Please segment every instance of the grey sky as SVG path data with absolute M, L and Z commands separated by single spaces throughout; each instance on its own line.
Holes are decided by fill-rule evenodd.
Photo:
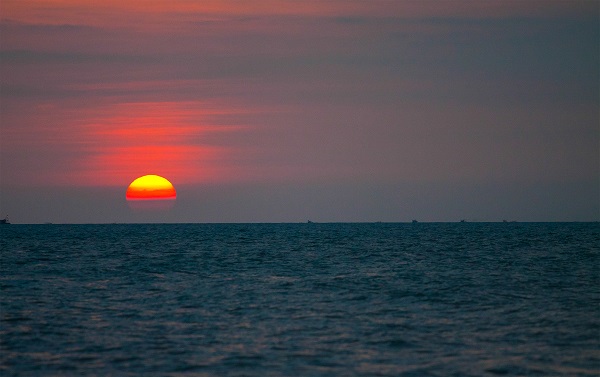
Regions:
M 361 2 L 332 2 L 327 10 L 314 2 L 295 12 L 283 1 L 274 11 L 252 10 L 227 2 L 230 7 L 167 12 L 160 6 L 139 14 L 130 7 L 111 4 L 96 14 L 91 6 L 42 7 L 33 1 L 28 12 L 8 0 L 1 21 L 0 215 L 9 214 L 14 222 L 267 221 L 407 221 L 413 218 L 434 221 L 477 220 L 564 221 L 600 220 L 599 85 L 599 22 L 597 1 L 489 2 L 488 8 L 476 2 L 408 2 L 376 2 L 368 10 Z M 137 213 L 128 208 L 123 193 L 132 179 L 145 174 L 162 174 L 179 190 L 176 207 L 165 213 Z M 184 9 L 190 4 L 176 1 L 173 9 Z M 131 23 L 120 17 L 129 13 Z

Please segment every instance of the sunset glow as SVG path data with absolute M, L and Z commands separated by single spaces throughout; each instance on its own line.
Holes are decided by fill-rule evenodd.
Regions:
M 145 175 L 134 180 L 129 186 L 126 193 L 127 200 L 176 200 L 176 191 L 172 184 L 166 179 L 157 175 Z
M 0 0 L 0 219 L 8 214 L 14 223 L 77 222 L 294 222 L 309 218 L 313 221 L 454 221 L 458 219 L 539 221 L 597 220 L 599 215 L 598 118 L 600 63 L 598 1 L 579 0 L 528 1 L 420 0 L 327 0 L 284 1 L 280 0 L 136 0 Z M 166 177 L 177 186 L 164 188 L 128 186 L 135 178 L 148 174 Z

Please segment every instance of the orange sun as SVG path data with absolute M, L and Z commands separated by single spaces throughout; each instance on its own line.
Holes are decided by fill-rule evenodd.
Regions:
M 126 198 L 128 201 L 147 200 L 176 200 L 176 192 L 174 186 L 166 179 L 157 175 L 145 175 L 134 180 L 129 186 L 126 192 Z

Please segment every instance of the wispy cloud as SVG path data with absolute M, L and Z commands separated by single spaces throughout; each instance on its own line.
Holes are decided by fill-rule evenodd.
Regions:
M 121 185 L 142 174 L 157 173 L 181 183 L 248 181 L 268 183 L 285 182 L 352 182 L 396 185 L 400 182 L 455 184 L 502 182 L 549 184 L 560 181 L 578 182 L 598 174 L 597 152 L 599 37 L 597 2 L 591 1 L 299 1 L 152 1 L 5 0 L 0 3 L 1 149 L 1 179 L 15 185 Z

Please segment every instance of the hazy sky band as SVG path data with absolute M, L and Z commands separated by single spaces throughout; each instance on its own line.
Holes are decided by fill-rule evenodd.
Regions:
M 126 187 L 132 179 L 151 171 L 202 192 L 201 185 L 236 185 L 237 193 L 267 186 L 256 193 L 259 202 L 303 196 L 286 191 L 286 185 L 298 185 L 309 200 L 319 201 L 311 195 L 347 197 L 349 202 L 369 202 L 373 211 L 348 211 L 346 202 L 334 203 L 327 216 L 377 218 L 383 216 L 385 203 L 393 203 L 399 217 L 419 216 L 419 212 L 455 213 L 437 203 L 419 211 L 409 207 L 423 199 L 407 195 L 417 187 L 427 187 L 430 192 L 443 192 L 448 207 L 469 187 L 484 197 L 530 203 L 526 218 L 598 218 L 598 81 L 598 3 L 594 1 L 507 1 L 471 2 L 363 1 L 151 2 L 2 1 L 0 31 L 1 121 L 0 212 L 19 187 Z M 289 220 L 297 217 L 292 212 L 281 214 L 272 203 L 267 212 Z M 471 213 L 486 212 L 480 204 L 472 204 Z M 540 195 L 536 200 L 526 200 L 534 191 Z

